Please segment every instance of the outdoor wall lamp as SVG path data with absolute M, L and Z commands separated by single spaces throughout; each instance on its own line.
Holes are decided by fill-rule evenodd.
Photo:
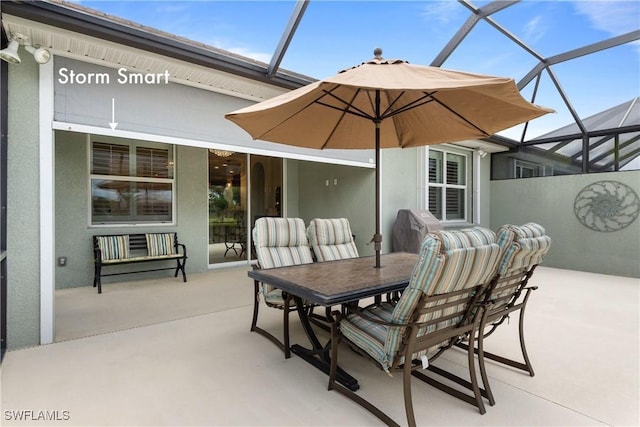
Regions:
M 32 46 L 27 36 L 19 33 L 13 33 L 8 46 L 4 49 L 0 50 L 0 58 L 10 63 L 14 63 L 16 64 L 21 62 L 18 52 L 20 44 L 24 45 L 26 51 L 32 54 L 35 60 L 38 64 L 46 64 L 51 58 L 51 54 L 46 48 Z
M 51 53 L 47 49 L 40 47 L 37 48 L 31 45 L 25 45 L 24 48 L 33 55 L 36 62 L 40 64 L 44 64 L 48 62 L 51 58 Z
M 19 56 L 17 52 L 19 45 L 17 41 L 11 40 L 7 48 L 0 50 L 0 58 L 10 63 L 20 63 L 21 61 Z

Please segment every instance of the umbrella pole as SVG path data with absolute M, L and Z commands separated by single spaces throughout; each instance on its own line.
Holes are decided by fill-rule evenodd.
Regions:
M 381 208 L 380 199 L 380 125 L 381 123 L 379 110 L 380 106 L 380 91 L 376 89 L 375 100 L 376 113 L 375 126 L 375 160 L 376 164 L 375 179 L 375 233 L 373 238 L 375 250 L 375 268 L 381 268 L 381 242 L 382 240 L 380 220 L 380 212 Z
M 376 262 L 375 267 L 380 269 L 381 265 L 380 256 L 381 258 L 381 245 L 382 237 L 380 231 L 380 193 L 380 153 L 379 130 L 380 123 L 376 122 L 376 152 L 375 156 L 376 160 L 375 185 L 376 190 L 375 197 L 375 208 L 376 212 L 375 217 L 375 224 L 376 230 L 373 238 L 374 242 Z

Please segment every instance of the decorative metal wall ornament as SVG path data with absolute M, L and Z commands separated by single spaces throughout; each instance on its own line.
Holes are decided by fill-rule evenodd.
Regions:
M 611 232 L 623 229 L 631 224 L 638 216 L 640 212 L 640 199 L 634 190 L 625 184 L 614 181 L 599 181 L 586 186 L 579 192 L 574 201 L 574 212 L 579 221 L 585 226 L 593 230 L 601 232 Z

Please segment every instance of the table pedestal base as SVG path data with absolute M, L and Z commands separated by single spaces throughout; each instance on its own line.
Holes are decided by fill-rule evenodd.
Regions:
M 327 353 L 327 350 L 318 351 L 305 348 L 296 344 L 291 347 L 291 352 L 295 354 L 301 358 L 326 374 L 329 375 L 330 369 L 330 362 L 322 355 Z M 357 380 L 342 369 L 338 367 L 336 381 L 352 391 L 356 391 L 360 388 Z

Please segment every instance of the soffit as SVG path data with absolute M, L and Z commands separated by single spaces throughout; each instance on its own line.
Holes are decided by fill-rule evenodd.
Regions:
M 147 73 L 163 73 L 168 70 L 172 81 L 247 99 L 258 101 L 268 99 L 288 91 L 287 89 L 213 69 L 189 63 L 116 43 L 107 41 L 3 13 L 2 23 L 8 35 L 15 32 L 26 35 L 33 45 L 45 47 L 55 55 L 67 57 L 114 68 L 124 67 L 131 71 Z

